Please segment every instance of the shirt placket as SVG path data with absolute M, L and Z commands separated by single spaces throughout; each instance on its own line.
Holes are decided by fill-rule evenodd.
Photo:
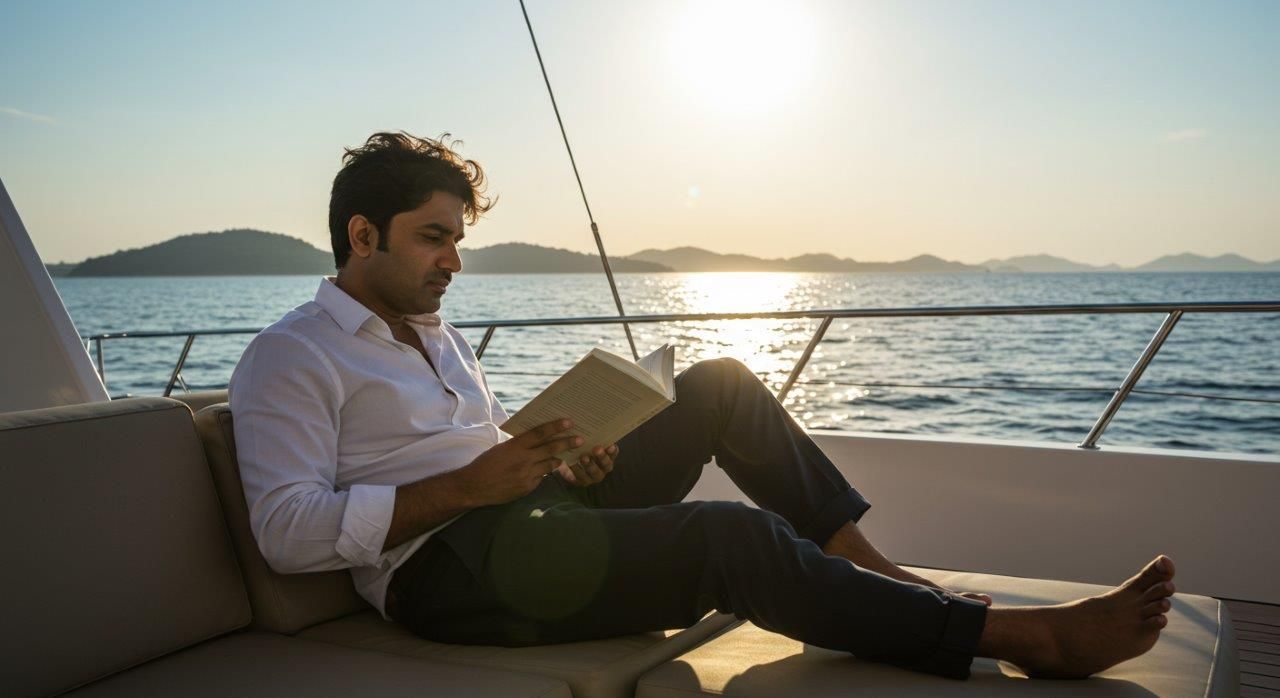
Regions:
M 431 359 L 430 363 L 437 377 L 445 391 L 453 397 L 453 407 L 450 417 L 451 424 L 459 424 L 458 418 L 463 406 L 463 399 L 460 393 L 449 385 L 445 378 L 446 372 L 444 364 L 443 333 L 436 328 L 424 327 L 418 335 Z

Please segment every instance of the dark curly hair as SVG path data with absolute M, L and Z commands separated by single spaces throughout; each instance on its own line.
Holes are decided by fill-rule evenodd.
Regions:
M 485 174 L 478 163 L 461 157 L 453 148 L 462 143 L 444 132 L 438 139 L 421 138 L 402 131 L 397 133 L 381 132 L 371 135 L 362 147 L 345 149 L 342 167 L 335 177 L 331 191 L 329 225 L 336 268 L 342 268 L 350 257 L 351 248 L 348 236 L 348 223 L 354 215 L 363 215 L 379 230 L 378 249 L 387 251 L 387 235 L 393 215 L 417 208 L 427 201 L 435 191 L 444 191 L 458 196 L 463 202 L 466 224 L 473 224 L 497 202 L 484 196 Z

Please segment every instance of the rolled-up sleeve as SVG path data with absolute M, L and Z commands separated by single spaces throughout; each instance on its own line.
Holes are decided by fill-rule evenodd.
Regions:
M 281 573 L 313 572 L 379 564 L 394 508 L 395 486 L 355 485 L 344 491 L 336 488 L 338 430 L 344 390 L 337 372 L 319 349 L 304 336 L 271 331 L 253 339 L 233 374 L 229 389 L 238 458 L 252 529 L 262 554 L 273 569 Z

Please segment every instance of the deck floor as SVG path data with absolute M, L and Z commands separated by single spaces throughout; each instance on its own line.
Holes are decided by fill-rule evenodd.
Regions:
M 1275 698 L 1280 695 L 1280 606 L 1225 600 L 1236 634 L 1239 653 L 1241 696 Z

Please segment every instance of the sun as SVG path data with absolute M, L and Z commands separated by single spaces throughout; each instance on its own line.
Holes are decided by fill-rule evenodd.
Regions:
M 692 0 L 677 18 L 671 39 L 671 60 L 686 89 L 705 105 L 728 113 L 746 113 L 767 111 L 780 105 L 808 81 L 814 69 L 816 38 L 811 19 L 799 3 L 761 0 Z

